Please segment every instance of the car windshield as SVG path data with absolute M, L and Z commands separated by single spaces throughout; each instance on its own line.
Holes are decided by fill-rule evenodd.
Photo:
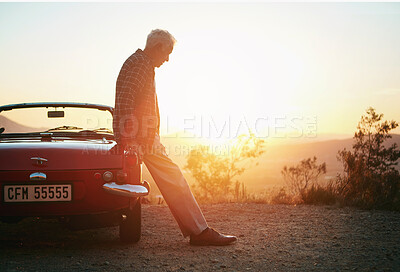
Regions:
M 89 130 L 97 132 L 112 133 L 112 114 L 108 111 L 91 108 L 61 107 L 45 107 L 41 108 L 28 108 L 14 109 L 7 111 L 0 112 L 0 133 L 2 130 L 2 134 L 11 133 L 23 133 L 46 132 L 77 132 L 85 130 Z

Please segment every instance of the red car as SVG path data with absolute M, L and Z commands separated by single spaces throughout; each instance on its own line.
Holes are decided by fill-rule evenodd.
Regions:
M 112 226 L 119 224 L 120 240 L 126 242 L 138 242 L 141 234 L 141 206 L 140 197 L 148 195 L 150 189 L 147 181 L 142 181 L 141 172 L 141 165 L 135 152 L 131 150 L 122 150 L 115 141 L 112 129 L 112 107 L 102 105 L 82 103 L 25 103 L 0 106 L 0 189 L 1 193 L 0 218 L 2 222 L 17 222 L 25 217 L 57 217 L 70 228 L 77 229 Z

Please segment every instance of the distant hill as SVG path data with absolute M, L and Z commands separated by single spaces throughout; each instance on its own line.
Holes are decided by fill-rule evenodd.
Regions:
M 326 162 L 327 166 L 327 173 L 324 178 L 327 180 L 336 177 L 337 174 L 342 172 L 342 166 L 336 157 L 339 150 L 352 148 L 353 140 L 351 137 L 346 139 L 321 141 L 301 143 L 295 143 L 291 144 L 286 140 L 281 144 L 276 140 L 273 145 L 267 141 L 266 150 L 265 154 L 258 160 L 259 165 L 249 167 L 239 179 L 244 182 L 250 191 L 255 191 L 283 185 L 283 180 L 281 174 L 281 170 L 285 165 L 290 166 L 294 165 L 303 159 L 316 156 L 319 163 Z M 186 158 L 189 148 L 201 142 L 197 139 L 184 139 L 168 137 L 169 138 L 162 138 L 162 143 L 170 148 L 169 157 L 182 168 L 186 163 Z M 388 144 L 397 143 L 400 147 L 400 135 L 394 134 L 392 139 L 388 140 Z M 183 170 L 186 178 L 188 179 L 189 183 L 194 182 L 188 173 Z M 151 177 L 145 173 L 145 178 L 151 181 Z M 187 152 L 173 152 L 176 146 L 178 150 Z
M 20 133 L 35 131 L 40 131 L 41 129 L 42 128 L 37 128 L 25 126 L 9 119 L 3 116 L 0 116 L 0 128 L 2 127 L 6 128 L 5 133 L 9 132 Z

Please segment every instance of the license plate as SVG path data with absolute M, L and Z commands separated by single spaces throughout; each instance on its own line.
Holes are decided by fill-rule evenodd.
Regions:
M 68 184 L 58 185 L 5 185 L 3 188 L 3 196 L 4 202 L 49 202 L 68 201 L 72 201 L 72 185 Z

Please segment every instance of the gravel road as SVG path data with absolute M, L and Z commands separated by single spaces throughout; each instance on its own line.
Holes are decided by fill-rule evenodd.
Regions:
M 216 204 L 212 205 L 201 205 L 210 226 L 222 232 L 236 235 L 240 238 L 237 243 L 224 247 L 194 247 L 181 235 L 177 225 L 167 207 L 162 205 L 143 205 L 143 234 L 140 242 L 133 245 L 120 244 L 118 238 L 118 227 L 73 232 L 65 229 L 55 220 L 26 219 L 18 224 L 0 224 L 0 271 L 275 271 L 400 271 L 400 212 L 370 211 L 326 206 L 250 204 Z

